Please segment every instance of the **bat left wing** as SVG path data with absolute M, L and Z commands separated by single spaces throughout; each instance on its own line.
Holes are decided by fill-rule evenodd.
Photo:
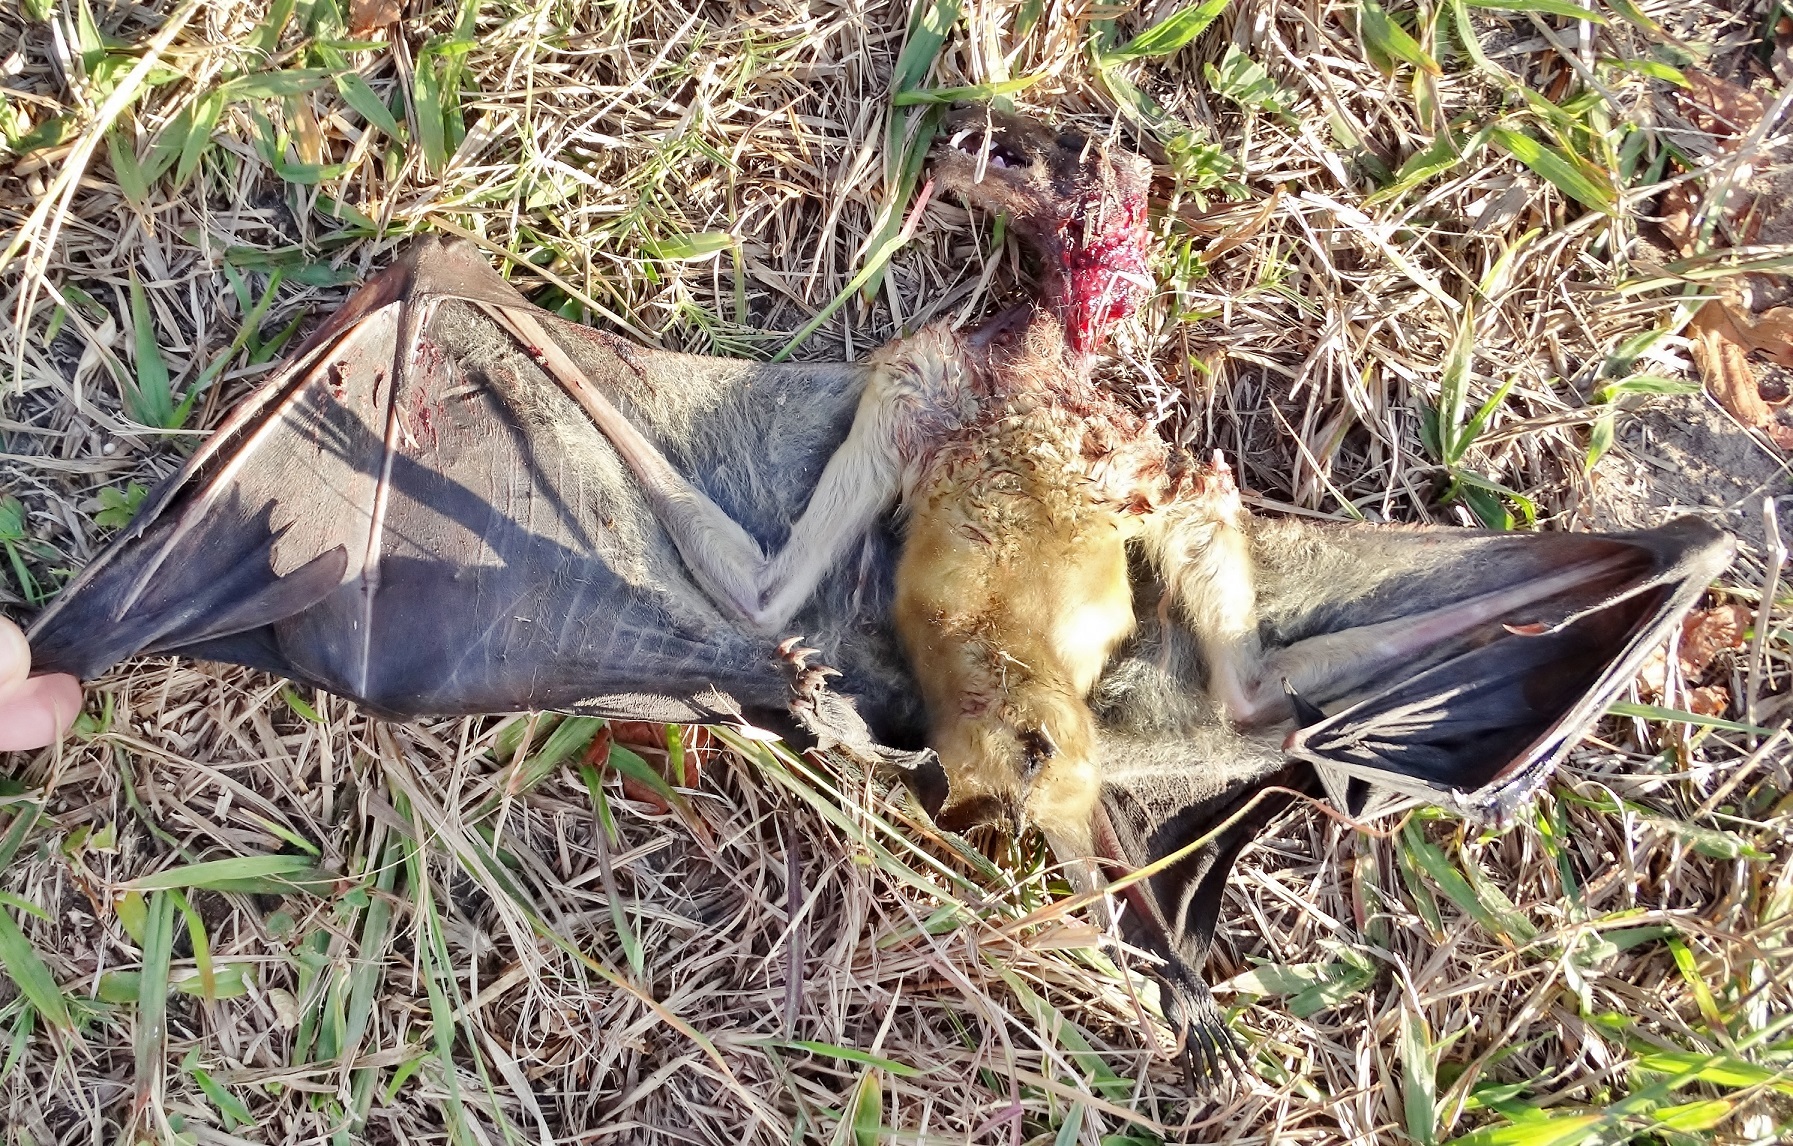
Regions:
M 1369 815 L 1378 792 L 1499 816 L 1510 815 L 1589 728 L 1730 559 L 1730 536 L 1697 519 L 1630 534 L 1501 534 L 1463 529 L 1315 525 L 1293 520 L 1254 523 L 1252 549 L 1267 670 L 1308 687 L 1291 722 L 1238 731 L 1222 717 L 1198 639 L 1182 624 L 1166 624 L 1155 577 L 1135 576 L 1136 640 L 1110 668 L 1089 701 L 1100 722 L 1103 777 L 1093 836 L 1110 877 L 1173 860 L 1119 895 L 1120 927 L 1130 943 L 1158 956 L 1167 1017 L 1183 1032 L 1185 1068 L 1197 1090 L 1211 1087 L 1237 1064 L 1236 1043 L 1200 974 L 1211 947 L 1229 874 L 1239 853 L 1300 795 L 1325 793 L 1348 815 Z
M 558 363 L 622 410 L 742 526 L 764 541 L 785 533 L 852 421 L 865 371 L 847 364 L 765 365 L 649 350 L 533 309 L 469 244 L 423 237 L 360 290 L 147 501 L 134 521 L 35 622 L 30 635 L 36 668 L 91 677 L 135 652 L 171 652 L 274 670 L 399 717 L 549 709 L 688 723 L 749 718 L 789 732 L 792 672 L 773 636 L 748 631 L 718 611 L 696 585 L 617 452 L 547 365 Z M 868 536 L 860 563 L 835 571 L 793 626 L 879 708 L 902 709 L 901 664 L 860 621 L 889 577 L 891 539 Z M 848 703 L 831 692 L 817 700 L 817 735 L 855 743 L 868 737 Z
M 1369 789 L 1505 820 L 1524 805 L 1617 696 L 1634 681 L 1643 658 L 1660 645 L 1731 559 L 1732 538 L 1702 520 L 1689 516 L 1648 531 L 1624 534 L 1530 534 L 1493 537 L 1463 530 L 1464 561 L 1446 562 L 1437 574 L 1460 587 L 1461 597 L 1420 615 L 1407 611 L 1387 619 L 1353 618 L 1366 626 L 1440 626 L 1451 633 L 1416 654 L 1405 668 L 1337 699 L 1329 715 L 1322 704 L 1309 708 L 1284 745 L 1290 757 L 1313 764 L 1340 809 L 1359 814 Z M 1479 567 L 1472 550 L 1540 565 L 1517 582 L 1518 598 L 1484 610 L 1479 605 L 1515 591 L 1498 561 Z M 1299 642 L 1284 654 L 1299 657 Z

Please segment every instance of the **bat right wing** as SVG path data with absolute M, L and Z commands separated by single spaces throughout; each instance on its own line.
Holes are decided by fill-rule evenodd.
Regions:
M 553 354 L 522 342 L 493 313 L 528 314 L 558 355 L 609 396 L 734 519 L 763 540 L 776 540 L 802 509 L 822 467 L 850 428 L 864 373 L 853 365 L 773 366 L 651 351 L 534 310 L 466 243 L 422 238 L 357 293 L 148 500 L 134 521 L 35 622 L 30 635 L 36 669 L 91 677 L 135 652 L 170 652 L 252 665 L 310 682 L 394 716 L 553 709 L 666 721 L 715 722 L 749 717 L 783 730 L 792 692 L 775 637 L 752 633 L 718 611 L 691 577 L 626 465 L 544 364 Z M 830 580 L 792 627 L 859 686 L 886 700 L 903 692 L 886 653 L 856 620 L 875 600 L 894 539 L 868 536 L 863 559 Z M 849 744 L 867 737 L 847 704 L 822 714 Z
M 1090 696 L 1101 725 L 1103 779 L 1093 836 L 1113 875 L 1171 862 L 1120 894 L 1121 928 L 1130 943 L 1156 955 L 1166 1014 L 1183 1034 L 1185 1068 L 1195 1089 L 1208 1089 L 1238 1064 L 1234 1040 L 1200 973 L 1209 956 L 1231 867 L 1244 848 L 1301 795 L 1325 792 L 1349 815 L 1372 814 L 1366 803 L 1376 792 L 1503 816 L 1512 813 L 1596 720 L 1730 558 L 1731 538 L 1698 519 L 1686 519 L 1632 534 L 1500 534 L 1464 529 L 1313 525 L 1293 520 L 1256 522 L 1251 540 L 1267 666 L 1314 689 L 1305 727 L 1238 730 L 1223 718 L 1198 636 L 1160 607 L 1161 585 L 1149 574 L 1134 577 L 1139 636 Z

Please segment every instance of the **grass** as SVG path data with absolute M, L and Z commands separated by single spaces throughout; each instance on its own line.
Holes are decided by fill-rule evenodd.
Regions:
M 1674 658 L 1581 748 L 1528 819 L 1501 832 L 1421 813 L 1370 836 L 1309 813 L 1290 815 L 1245 856 L 1229 891 L 1212 976 L 1250 1046 L 1257 1078 L 1216 1104 L 1186 1102 L 1138 962 L 1070 911 L 1034 840 L 972 848 L 919 825 L 900 796 L 754 741 L 542 717 L 382 725 L 339 701 L 246 671 L 145 659 L 100 680 L 78 734 L 57 750 L 9 760 L 0 809 L 0 1093 L 8 1142 L 932 1142 L 1381 1141 L 1501 1143 L 1776 1141 L 1793 1121 L 1788 597 L 1769 534 L 1735 515 L 1747 544 L 1715 598 L 1754 619 L 1749 637 L 1682 681 Z M 1125 335 L 1114 378 L 1181 439 L 1226 448 L 1260 509 L 1338 517 L 1562 528 L 1661 517 L 1660 419 L 1706 409 L 1681 331 L 1700 301 L 1736 288 L 1778 299 L 1789 252 L 1773 210 L 1754 235 L 1723 206 L 1732 184 L 1771 187 L 1787 156 L 1773 115 L 1727 145 L 1680 94 L 1687 75 L 1784 68 L 1784 47 L 1760 9 L 1644 0 L 1229 0 L 1090 8 L 1038 1 L 857 6 L 503 2 L 411 7 L 309 0 L 144 7 L 29 0 L 6 11 L 0 94 L 1 600 L 25 613 L 54 592 L 296 336 L 414 232 L 470 233 L 539 304 L 668 346 L 754 356 L 851 357 L 934 315 L 987 313 L 1017 274 L 954 204 L 931 205 L 905 235 L 927 117 L 953 94 L 994 95 L 1145 147 L 1162 174 L 1160 299 Z M 1689 188 L 1699 226 L 1683 251 L 1653 221 L 1668 187 Z

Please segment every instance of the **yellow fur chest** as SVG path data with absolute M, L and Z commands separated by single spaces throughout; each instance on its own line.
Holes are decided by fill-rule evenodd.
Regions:
M 927 701 L 933 745 L 953 783 L 953 795 L 941 818 L 950 825 L 993 818 L 1032 822 L 1061 837 L 1084 821 L 1097 791 L 1093 724 L 1084 700 L 1108 658 L 1134 627 L 1125 546 L 1138 520 L 1101 480 L 1102 450 L 1092 458 L 1084 421 L 1046 402 L 1027 409 L 1010 409 L 940 450 L 911 501 L 906 540 L 897 574 L 896 624 Z

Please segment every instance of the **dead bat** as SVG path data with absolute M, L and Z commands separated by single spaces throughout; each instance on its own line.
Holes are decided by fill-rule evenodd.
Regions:
M 136 652 L 166 652 L 251 665 L 315 684 L 395 717 L 548 709 L 673 722 L 752 722 L 868 754 L 922 748 L 934 729 L 895 627 L 903 536 L 890 508 L 904 491 L 904 467 L 878 452 L 921 408 L 892 380 L 953 352 L 1008 360 L 1033 322 L 1004 318 L 967 335 L 929 329 L 856 365 L 762 365 L 647 350 L 530 308 L 469 246 L 425 238 L 355 295 L 146 502 L 135 520 L 38 619 L 30 634 L 36 669 L 92 677 Z M 1197 1079 L 1216 1079 L 1236 1051 L 1200 977 L 1231 859 L 1296 792 L 1323 789 L 1354 812 L 1378 789 L 1499 813 L 1516 806 L 1632 677 L 1636 664 L 1728 561 L 1729 538 L 1693 519 L 1632 535 L 1496 534 L 1251 520 L 1228 520 L 1228 576 L 1203 573 L 1203 545 L 1122 544 L 1129 634 L 1108 632 L 1095 683 L 1074 697 L 1093 717 L 1092 794 L 1055 811 L 1113 876 L 1203 845 L 1122 894 L 1121 928 L 1163 961 L 1171 1011 L 1187 1025 L 1186 1062 Z M 991 126 L 973 150 L 1011 172 L 1032 163 L 1027 134 L 1005 143 Z M 798 634 L 839 678 L 828 687 L 785 638 Z M 1081 137 L 1049 137 L 1065 153 L 1091 154 Z M 1165 504 L 1182 491 L 1167 459 Z M 1191 467 L 1189 482 L 1219 480 L 1212 468 Z M 1075 331 L 1078 314 L 1061 309 L 1060 330 Z M 1230 618 L 1219 638 L 1207 608 Z

